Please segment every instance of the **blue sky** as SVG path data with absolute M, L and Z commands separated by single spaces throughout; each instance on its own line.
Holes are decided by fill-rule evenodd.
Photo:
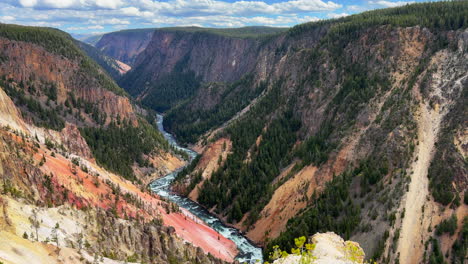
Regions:
M 315 20 L 340 17 L 373 9 L 398 6 L 421 1 L 399 0 L 280 0 L 257 0 L 253 1 L 245 0 L 0 0 L 0 22 L 28 25 L 55 27 L 74 34 L 94 34 L 131 28 L 179 26 L 230 27 L 239 27 L 253 25 L 277 26 L 284 27 Z

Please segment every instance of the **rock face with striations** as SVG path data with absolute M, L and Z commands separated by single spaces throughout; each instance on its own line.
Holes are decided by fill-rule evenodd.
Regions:
M 129 65 L 133 66 L 135 59 L 146 47 L 151 40 L 154 29 L 140 29 L 138 30 L 126 30 L 115 32 L 110 33 L 103 35 L 101 39 L 96 43 L 95 47 L 99 49 L 108 56 L 112 57 Z

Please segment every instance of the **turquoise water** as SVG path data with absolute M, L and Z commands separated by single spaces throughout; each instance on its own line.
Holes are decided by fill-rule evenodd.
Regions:
M 210 213 L 197 203 L 185 197 L 179 195 L 171 191 L 171 184 L 181 169 L 179 169 L 167 175 L 152 182 L 150 185 L 151 190 L 157 194 L 177 204 L 181 207 L 186 209 L 202 220 L 208 225 L 221 234 L 235 243 L 239 250 L 239 254 L 235 259 L 242 263 L 250 263 L 263 262 L 262 249 L 257 247 L 241 234 L 237 229 L 224 225 L 222 221 Z M 192 150 L 180 146 L 172 135 L 164 130 L 163 123 L 163 117 L 159 114 L 158 117 L 157 124 L 159 129 L 169 143 L 176 148 L 186 152 L 193 160 L 198 154 Z

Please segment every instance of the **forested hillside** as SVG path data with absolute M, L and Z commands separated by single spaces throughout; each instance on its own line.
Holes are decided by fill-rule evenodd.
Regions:
M 116 75 L 112 58 L 107 58 L 92 47 L 72 39 L 67 33 L 51 28 L 40 28 L 0 24 L 0 41 L 2 45 L 0 67 L 0 85 L 19 108 L 24 118 L 39 126 L 60 131 L 69 123 L 80 128 L 82 133 L 98 163 L 110 170 L 134 181 L 141 181 L 135 177 L 135 168 L 149 168 L 154 171 L 154 164 L 150 164 L 151 156 L 171 151 L 168 144 L 154 126 L 149 124 L 148 120 L 154 124 L 153 117 L 144 118 L 136 114 L 134 107 L 125 93 L 112 79 L 109 74 Z M 130 142 L 124 146 L 135 148 L 131 151 L 121 148 L 121 144 L 126 141 Z M 108 71 L 104 70 L 92 59 L 86 55 L 91 55 L 97 62 L 104 65 Z
M 220 264 L 233 261 L 238 251 L 235 244 L 186 211 L 154 194 L 146 188 L 148 183 L 184 166 L 186 156 L 169 145 L 157 128 L 154 114 L 137 106 L 99 64 L 108 63 L 99 59 L 109 59 L 93 48 L 73 40 L 70 35 L 57 29 L 0 24 L 0 263 L 129 263 L 213 263 Z
M 462 231 L 448 237 L 435 233 L 436 226 L 453 214 L 461 215 L 456 223 L 460 230 L 467 207 L 462 201 L 467 187 L 466 138 L 463 134 L 466 127 L 466 106 L 468 4 L 465 0 L 407 5 L 402 7 L 371 11 L 342 18 L 302 24 L 280 33 L 260 38 L 238 38 L 206 32 L 156 32 L 148 46 L 136 59 L 135 67 L 122 81 L 122 85 L 144 104 L 158 111 L 166 111 L 165 125 L 181 141 L 195 146 L 202 154 L 201 160 L 207 159 L 203 151 L 222 139 L 232 142 L 232 149 L 226 159 L 219 157 L 218 168 L 211 174 L 200 177 L 199 167 L 179 182 L 186 187 L 184 193 L 197 193 L 198 201 L 227 221 L 246 231 L 250 238 L 267 246 L 266 255 L 276 243 L 283 248 L 290 247 L 294 237 L 331 230 L 362 244 L 368 256 L 385 263 L 414 263 L 434 261 L 440 258 L 460 264 L 463 257 L 460 249 L 467 240 Z M 422 219 L 418 226 L 410 219 Z M 414 253 L 408 251 L 409 245 L 414 245 Z M 413 207 L 408 200 L 415 198 Z

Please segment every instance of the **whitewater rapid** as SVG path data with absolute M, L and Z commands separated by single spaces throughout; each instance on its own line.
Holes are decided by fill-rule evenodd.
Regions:
M 236 258 L 239 262 L 252 264 L 255 263 L 263 263 L 263 257 L 261 248 L 257 247 L 241 234 L 237 229 L 224 225 L 222 221 L 210 213 L 197 203 L 185 197 L 179 195 L 171 191 L 171 185 L 177 175 L 183 168 L 181 168 L 167 175 L 152 182 L 150 185 L 151 190 L 157 194 L 177 204 L 181 207 L 186 209 L 203 221 L 212 228 L 225 237 L 233 241 L 237 246 L 239 253 Z M 163 123 L 163 116 L 159 115 L 157 117 L 157 127 L 171 145 L 177 149 L 186 152 L 192 161 L 198 154 L 194 151 L 180 146 L 171 134 L 164 130 Z

